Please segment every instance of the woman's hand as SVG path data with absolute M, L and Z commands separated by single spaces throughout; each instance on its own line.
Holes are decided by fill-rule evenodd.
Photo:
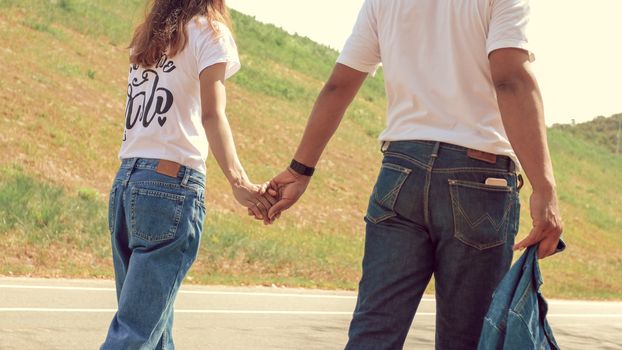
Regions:
M 249 180 L 242 180 L 232 184 L 232 188 L 235 199 L 242 205 L 248 208 L 249 212 L 253 214 L 256 219 L 264 221 L 264 224 L 269 224 L 270 222 L 268 215 L 269 209 L 275 204 L 277 200 L 268 194 L 266 193 L 269 185 L 269 183 L 265 183 L 261 185 L 251 183 Z

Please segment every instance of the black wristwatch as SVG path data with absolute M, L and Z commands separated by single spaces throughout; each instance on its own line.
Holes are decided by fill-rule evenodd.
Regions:
M 297 173 L 301 175 L 307 176 L 311 177 L 314 173 L 315 169 L 314 167 L 309 167 L 299 162 L 294 159 L 292 159 L 290 166 L 291 169 Z

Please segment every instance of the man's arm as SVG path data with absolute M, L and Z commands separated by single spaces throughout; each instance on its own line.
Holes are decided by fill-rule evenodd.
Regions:
M 544 258 L 555 253 L 562 230 L 562 222 L 557 202 L 556 187 L 548 146 L 542 99 L 537 82 L 530 68 L 529 53 L 520 49 L 506 48 L 493 51 L 489 56 L 492 77 L 497 94 L 497 99 L 506 133 L 513 148 L 516 153 L 533 188 L 533 192 L 530 198 L 530 210 L 533 223 L 533 227 L 529 235 L 523 240 L 515 245 L 515 249 L 522 249 L 535 244 L 540 243 L 538 254 L 539 258 Z
M 303 137 L 293 159 L 309 167 L 315 167 L 326 146 L 338 127 L 346 110 L 360 89 L 368 74 L 337 63 L 329 79 L 320 93 L 316 101 L 308 121 Z M 309 176 L 300 175 L 288 168 L 271 181 L 271 187 L 279 190 L 280 200 L 269 210 L 269 216 L 272 221 L 276 215 L 292 206 L 303 194 L 310 180 Z
M 302 139 L 294 157 L 298 161 L 310 167 L 315 167 L 327 144 L 337 129 L 348 107 L 358 92 L 368 74 L 338 63 L 335 67 L 329 79 L 324 86 L 315 103 Z

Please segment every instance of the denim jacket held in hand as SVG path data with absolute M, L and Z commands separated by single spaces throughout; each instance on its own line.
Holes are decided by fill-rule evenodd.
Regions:
M 551 329 L 546 319 L 548 308 L 547 304 L 540 291 L 543 281 L 539 267 L 537 256 L 538 246 L 532 246 L 519 258 L 502 280 L 494 293 L 493 298 L 485 319 L 477 350 L 544 350 L 559 350 Z M 557 251 L 559 252 L 565 249 L 565 243 L 560 240 Z

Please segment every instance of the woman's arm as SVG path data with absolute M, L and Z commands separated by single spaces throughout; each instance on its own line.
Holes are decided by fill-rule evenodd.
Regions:
M 209 142 L 210 148 L 220 167 L 232 187 L 235 198 L 242 205 L 250 209 L 257 219 L 262 219 L 267 223 L 268 211 L 273 204 L 270 196 L 264 196 L 267 185 L 260 186 L 251 183 L 239 160 L 228 120 L 225 113 L 226 105 L 225 75 L 226 63 L 219 63 L 208 67 L 200 73 L 200 82 L 202 113 L 202 123 Z

